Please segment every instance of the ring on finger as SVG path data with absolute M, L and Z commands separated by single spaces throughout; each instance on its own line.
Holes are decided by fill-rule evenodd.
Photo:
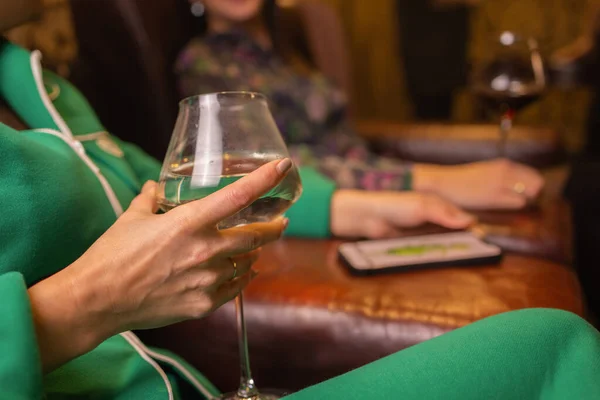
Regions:
M 519 182 L 515 183 L 512 189 L 516 194 L 522 195 L 525 193 L 526 189 L 526 187 L 524 183 L 522 182 Z
M 234 280 L 237 276 L 238 272 L 237 263 L 235 260 L 230 257 L 228 258 L 232 265 L 233 269 L 233 274 L 230 280 Z

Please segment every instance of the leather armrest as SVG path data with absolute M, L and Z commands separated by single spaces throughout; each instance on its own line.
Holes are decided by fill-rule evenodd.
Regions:
M 472 162 L 496 158 L 499 153 L 499 129 L 498 125 L 440 124 L 407 124 L 370 120 L 363 120 L 356 123 L 359 134 L 367 139 L 373 150 L 383 155 L 400 158 L 407 161 L 448 165 Z M 565 160 L 565 154 L 559 132 L 550 128 L 521 126 L 517 125 L 510 132 L 505 154 L 510 159 L 540 168 L 559 164 Z

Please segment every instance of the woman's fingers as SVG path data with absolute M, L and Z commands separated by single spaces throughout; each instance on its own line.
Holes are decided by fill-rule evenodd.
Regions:
M 374 239 L 381 239 L 398 237 L 400 235 L 401 231 L 397 228 L 386 221 L 379 219 L 372 219 L 364 221 L 364 231 L 367 238 Z
M 228 282 L 224 284 L 211 296 L 213 300 L 214 309 L 216 309 L 228 302 L 237 296 L 252 280 L 257 274 L 253 271 L 251 271 L 240 277 Z
M 498 208 L 513 210 L 523 209 L 528 203 L 528 199 L 532 199 L 536 196 L 530 197 L 523 194 L 519 194 L 513 190 L 508 190 L 501 194 L 497 197 Z
M 140 194 L 134 198 L 129 207 L 128 211 L 140 212 L 145 213 L 155 213 L 158 209 L 158 205 L 156 201 L 155 195 L 157 186 L 157 183 L 153 181 L 148 181 L 143 186 Z
M 475 222 L 475 218 L 471 215 L 463 211 L 444 200 L 437 198 L 427 198 L 425 201 L 425 212 L 427 221 L 452 229 L 460 229 L 465 228 Z
M 509 182 L 507 182 L 508 186 L 507 189 L 518 195 L 524 196 L 529 199 L 534 199 L 538 197 L 544 185 L 544 180 L 542 176 L 539 172 L 532 168 L 524 165 L 517 164 L 513 166 L 513 171 L 508 177 Z
M 252 266 L 259 257 L 260 251 L 257 250 L 249 253 L 233 257 L 227 257 L 216 259 L 201 266 L 190 269 L 182 278 L 185 280 L 185 284 L 189 289 L 194 290 L 216 291 L 222 285 L 232 280 L 245 275 L 251 270 Z
M 538 197 L 544 185 L 544 181 L 542 176 L 537 171 L 530 167 L 519 164 L 513 164 L 511 168 L 511 173 L 508 174 L 505 181 L 505 188 L 497 195 L 496 200 L 498 208 L 511 209 L 520 209 L 526 206 L 528 202 Z
M 288 158 L 281 160 L 277 160 L 267 163 L 248 175 L 203 199 L 180 206 L 173 210 L 173 214 L 178 215 L 194 226 L 203 227 L 217 224 L 221 221 L 247 207 L 261 196 L 277 186 L 292 166 L 292 161 Z
M 219 234 L 222 240 L 219 240 L 219 249 L 218 253 L 229 256 L 247 253 L 279 239 L 283 233 L 288 224 L 287 218 L 281 218 L 272 222 L 266 223 L 256 223 L 219 231 Z

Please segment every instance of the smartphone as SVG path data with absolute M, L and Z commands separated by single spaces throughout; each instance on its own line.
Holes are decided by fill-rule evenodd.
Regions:
M 370 240 L 341 244 L 338 249 L 339 258 L 352 274 L 361 275 L 373 275 L 377 274 L 410 271 L 421 269 L 457 266 L 471 266 L 497 264 L 501 261 L 503 253 L 500 247 L 487 243 L 471 232 L 454 232 L 448 233 L 382 240 Z

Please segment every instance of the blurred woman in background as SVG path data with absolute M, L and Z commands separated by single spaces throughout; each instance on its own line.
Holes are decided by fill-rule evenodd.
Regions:
M 310 63 L 292 43 L 288 32 L 277 25 L 277 6 L 275 0 L 190 0 L 194 12 L 200 15 L 199 21 L 205 33 L 189 43 L 179 56 L 176 67 L 181 95 L 188 96 L 200 93 L 237 90 L 261 91 L 269 98 L 275 119 L 294 157 L 299 164 L 313 166 L 336 182 L 339 187 L 373 190 L 412 190 L 437 194 L 462 207 L 474 209 L 519 209 L 537 197 L 544 183 L 538 172 L 526 166 L 504 160 L 498 160 L 455 166 L 444 166 L 408 163 L 379 156 L 370 152 L 352 127 L 346 113 L 347 103 L 345 95 Z

